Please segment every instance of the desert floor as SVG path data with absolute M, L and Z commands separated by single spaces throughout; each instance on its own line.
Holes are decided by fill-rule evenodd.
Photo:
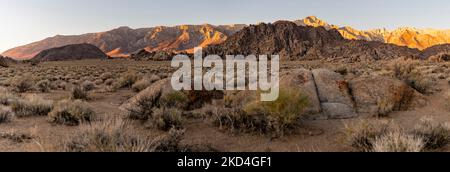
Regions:
M 187 120 L 185 127 L 186 131 L 183 143 L 192 144 L 207 144 L 219 151 L 241 151 L 250 152 L 257 151 L 292 152 L 353 151 L 351 147 L 342 141 L 342 131 L 345 125 L 362 120 L 362 119 L 321 120 L 311 121 L 302 121 L 302 125 L 295 134 L 275 139 L 265 135 L 246 133 L 232 133 L 218 129 L 207 119 L 197 118 Z M 5 138 L 0 138 L 0 151 L 12 152 L 35 151 L 59 151 L 58 143 L 78 132 L 80 126 L 72 126 L 58 125 L 48 122 L 48 118 L 44 116 L 15 118 L 9 122 L 0 124 L 0 132 L 22 134 L 31 138 L 17 140 Z M 168 62 L 139 62 L 123 60 L 115 61 L 87 61 L 65 62 L 49 62 L 33 66 L 26 64 L 20 64 L 0 69 L 4 73 L 9 72 L 13 74 L 3 74 L 2 82 L 16 74 L 22 72 L 28 72 L 45 71 L 56 66 L 62 69 L 83 69 L 87 66 L 93 70 L 102 69 L 96 75 L 106 72 L 118 73 L 123 72 L 131 68 L 152 73 L 164 73 L 165 77 L 170 76 L 171 69 Z M 423 107 L 401 112 L 394 112 L 382 119 L 391 120 L 405 128 L 412 128 L 421 118 L 429 116 L 441 122 L 450 122 L 450 113 L 445 95 L 450 89 L 449 82 L 445 79 L 438 79 L 433 87 L 434 91 L 426 96 L 427 104 Z M 90 99 L 86 101 L 102 119 L 122 116 L 124 112 L 118 108 L 125 101 L 137 94 L 130 89 L 120 89 L 114 92 L 102 91 L 104 85 L 100 84 L 90 93 Z M 336 66 L 344 66 L 358 68 L 362 70 L 377 68 L 369 64 L 336 64 L 332 62 L 318 61 L 307 61 L 303 62 L 289 62 L 282 65 L 281 71 L 299 67 L 312 68 L 336 68 Z M 36 94 L 47 100 L 58 101 L 70 97 L 70 91 L 61 89 L 53 89 L 47 93 L 43 93 L 36 91 L 21 93 L 21 96 Z M 155 137 L 165 134 L 164 132 L 146 128 L 138 122 L 133 122 L 135 133 Z M 67 75 L 60 70 L 56 73 L 48 72 L 45 75 Z M 450 147 L 448 146 L 438 151 L 450 151 Z M 374 66 L 385 66 L 382 62 Z M 114 75 L 111 79 L 117 79 L 118 75 Z M 79 82 L 86 78 L 80 77 Z

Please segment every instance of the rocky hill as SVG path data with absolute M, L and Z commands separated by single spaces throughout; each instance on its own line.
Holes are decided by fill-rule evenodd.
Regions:
M 222 55 L 231 54 L 242 54 L 246 55 L 251 54 L 279 54 L 283 60 L 287 60 L 314 59 L 321 58 L 333 60 L 360 61 L 400 58 L 400 57 L 411 58 L 417 58 L 418 50 L 374 41 L 352 40 L 344 39 L 336 29 L 332 29 L 328 30 L 323 27 L 300 26 L 296 23 L 287 21 L 280 21 L 273 24 L 266 24 L 252 25 L 235 34 L 222 44 L 209 47 L 205 53 Z
M 4 56 L 14 57 L 18 59 L 28 59 L 33 57 L 43 50 L 74 44 L 88 43 L 97 46 L 104 52 L 111 56 L 121 56 L 124 54 L 130 54 L 143 49 L 150 51 L 193 51 L 193 48 L 197 46 L 205 46 L 218 44 L 226 40 L 228 36 L 229 36 L 246 26 L 244 25 L 233 25 L 215 26 L 207 24 L 203 25 L 186 25 L 171 27 L 167 27 L 163 26 L 157 27 L 136 29 L 132 29 L 128 27 L 121 27 L 110 31 L 97 33 L 92 33 L 80 35 L 65 36 L 59 35 L 26 45 L 11 49 L 3 53 Z
M 60 61 L 71 60 L 92 59 L 106 59 L 107 55 L 100 50 L 100 49 L 93 45 L 87 44 L 72 44 L 74 45 L 69 45 L 61 47 L 48 49 L 41 52 L 31 59 L 34 61 Z

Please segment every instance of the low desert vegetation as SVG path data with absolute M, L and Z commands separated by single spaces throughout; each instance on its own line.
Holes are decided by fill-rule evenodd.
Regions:
M 377 120 L 370 122 L 365 120 L 355 124 L 347 125 L 344 134 L 344 138 L 345 142 L 357 151 L 366 152 L 416 152 L 431 151 L 439 149 L 449 144 L 450 139 L 450 128 L 445 124 L 438 123 L 430 118 L 423 118 L 416 126 L 413 130 L 409 130 L 401 128 L 391 122 Z
M 33 81 L 33 80 L 30 75 L 27 75 L 23 76 L 17 76 L 12 79 L 11 85 L 13 88 L 13 90 L 19 93 L 23 93 L 32 90 L 33 86 L 34 86 Z
M 152 116 L 148 121 L 148 127 L 155 128 L 160 129 L 158 130 L 168 131 L 173 128 L 178 129 L 183 129 L 183 125 L 184 121 L 183 113 L 181 110 L 174 108 L 160 108 L 155 110 L 154 111 Z
M 272 134 L 277 137 L 292 133 L 299 125 L 300 121 L 304 115 L 304 111 L 309 105 L 308 99 L 301 91 L 293 89 L 281 89 L 279 97 L 276 101 L 270 102 L 261 102 L 255 95 L 255 99 L 244 104 L 242 108 L 225 108 L 218 110 L 211 110 L 207 113 L 217 113 L 212 114 L 214 123 L 217 127 L 228 129 L 232 131 L 251 132 L 255 132 L 263 134 Z
M 410 86 L 419 92 L 423 94 L 427 94 L 430 93 L 430 88 L 434 85 L 434 81 L 430 78 L 423 75 L 420 70 L 417 70 L 417 66 L 419 66 L 420 61 L 414 60 L 397 60 L 392 63 L 395 77 L 401 80 L 402 80 Z
M 1 107 L 0 110 L 0 124 L 5 123 L 12 121 L 12 120 L 14 116 L 13 112 L 11 110 L 4 107 Z
M 216 151 L 211 146 L 205 145 L 192 145 L 182 144 L 181 141 L 183 140 L 185 131 L 181 130 L 172 129 L 167 133 L 153 139 L 143 134 L 136 133 L 129 121 L 125 121 L 121 119 L 111 119 L 106 121 L 101 121 L 81 126 L 81 131 L 67 139 L 63 144 L 64 146 L 64 151 L 73 152 L 207 152 Z
M 78 86 L 74 86 L 71 91 L 71 98 L 75 100 L 87 100 L 89 99 L 89 95 L 88 91 L 87 91 L 82 87 Z
M 424 142 L 421 137 L 415 136 L 416 135 L 406 133 L 402 131 L 391 131 L 375 139 L 373 145 L 373 152 L 421 152 L 424 148 Z
M 131 70 L 122 74 L 119 79 L 118 83 L 120 88 L 131 88 L 134 83 L 135 83 L 139 80 L 139 76 L 137 72 L 132 70 Z
M 57 102 L 54 108 L 48 115 L 52 123 L 74 126 L 78 125 L 82 123 L 87 123 L 91 122 L 95 120 L 95 113 L 90 107 L 87 103 L 83 102 L 80 100 L 64 100 Z
M 21 99 L 12 103 L 11 107 L 16 116 L 20 118 L 24 117 L 37 116 L 45 116 L 51 111 L 53 107 L 53 103 L 51 101 L 45 100 L 40 97 L 36 95 L 32 95 L 25 98 L 26 99 Z
M 47 79 L 43 79 L 45 80 L 42 80 L 36 83 L 37 90 L 44 93 L 49 92 L 51 88 L 51 82 Z

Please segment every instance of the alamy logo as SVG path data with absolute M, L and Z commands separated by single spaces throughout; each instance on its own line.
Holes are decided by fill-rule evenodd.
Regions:
M 274 101 L 278 99 L 279 93 L 279 55 L 270 55 L 270 61 L 268 55 L 258 55 L 260 56 L 252 55 L 245 56 L 241 55 L 227 55 L 225 59 L 217 55 L 209 55 L 203 59 L 203 56 L 202 48 L 195 48 L 193 61 L 186 55 L 178 55 L 174 57 L 170 65 L 175 68 L 179 68 L 172 76 L 171 83 L 174 90 L 205 90 L 209 91 L 216 90 L 227 90 L 231 91 L 238 90 L 244 90 L 261 91 L 261 101 Z

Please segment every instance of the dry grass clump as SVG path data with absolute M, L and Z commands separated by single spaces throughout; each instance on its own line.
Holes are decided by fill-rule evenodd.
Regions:
M 7 139 L 8 139 L 16 143 L 22 143 L 29 140 L 33 139 L 33 137 L 31 135 L 22 133 L 12 132 L 0 132 L 0 138 Z
M 189 99 L 186 94 L 180 91 L 171 91 L 162 95 L 159 101 L 160 106 L 170 108 L 187 109 L 189 105 Z
M 388 122 L 384 121 L 377 121 L 379 120 L 372 122 L 366 121 L 362 121 L 358 123 L 350 124 L 346 124 L 344 132 L 344 138 L 345 142 L 349 143 L 349 145 L 358 151 L 365 152 L 369 152 L 373 150 L 374 142 L 377 138 L 382 136 L 388 132 L 391 128 L 390 124 Z
M 414 152 L 429 151 L 439 149 L 450 143 L 450 128 L 446 125 L 435 122 L 429 118 L 424 118 L 418 123 L 414 129 L 410 130 L 403 129 L 391 123 L 380 121 L 371 122 L 365 121 L 351 125 L 353 126 L 347 125 L 344 134 L 344 140 L 357 151 L 368 152 Z
M 95 84 L 93 82 L 89 81 L 85 81 L 81 84 L 81 88 L 85 91 L 90 91 L 94 89 L 95 88 Z
M 54 123 L 66 125 L 73 126 L 79 125 L 80 123 L 91 122 L 94 120 L 95 116 L 95 112 L 89 107 L 87 103 L 83 102 L 80 100 L 70 101 L 72 100 L 62 100 L 56 104 L 54 108 L 48 115 L 50 119 L 50 121 Z
M 268 102 L 261 102 L 258 98 L 245 104 L 242 109 L 238 108 L 225 108 L 215 111 L 219 114 L 213 114 L 214 122 L 218 127 L 229 129 L 233 131 L 256 132 L 263 134 L 273 134 L 276 136 L 281 136 L 292 133 L 298 126 L 301 119 L 304 114 L 304 110 L 308 107 L 309 103 L 307 97 L 303 95 L 300 91 L 293 89 L 281 89 L 279 97 L 276 101 Z
M 156 75 L 152 75 L 150 76 L 146 76 L 144 77 L 140 80 L 136 82 L 132 85 L 132 90 L 136 92 L 139 92 L 145 89 L 151 85 L 151 84 L 156 82 L 157 81 L 161 79 Z
M 138 137 L 136 133 L 133 133 L 133 130 L 130 125 L 126 122 L 122 120 L 118 119 L 112 119 L 105 122 L 99 122 L 88 124 L 81 126 L 81 131 L 77 134 L 65 141 L 64 145 L 65 151 L 72 152 L 148 152 L 150 149 L 150 142 L 146 139 Z
M 430 78 L 425 76 L 417 70 L 416 69 L 419 64 L 419 62 L 415 60 L 396 60 L 392 65 L 394 72 L 395 77 L 399 79 L 404 81 L 410 86 L 415 89 L 419 92 L 423 94 L 427 94 L 429 93 L 431 88 L 434 84 L 434 81 Z
M 0 104 L 3 105 L 8 106 L 12 104 L 14 102 L 18 101 L 20 98 L 16 95 L 6 90 L 1 90 L 0 93 Z
M 118 83 L 120 88 L 131 88 L 134 83 L 139 80 L 139 76 L 137 72 L 135 71 L 131 71 L 131 70 L 122 74 L 120 78 L 119 79 Z
M 33 81 L 31 77 L 32 76 L 26 75 L 24 76 L 17 76 L 13 78 L 11 82 L 11 86 L 12 86 L 14 91 L 21 93 L 23 93 L 32 90 L 33 86 Z
M 64 142 L 64 150 L 70 152 L 200 152 L 215 151 L 211 147 L 205 146 L 190 145 L 182 144 L 181 142 L 184 136 L 184 130 L 180 130 L 172 129 L 166 134 L 153 139 L 141 134 L 136 133 L 136 131 L 129 122 L 118 119 L 112 119 L 105 122 L 97 122 L 81 126 L 81 131 Z
M 45 116 L 52 110 L 53 106 L 51 101 L 45 100 L 40 97 L 36 95 L 32 95 L 28 97 L 24 99 L 23 99 L 13 102 L 11 106 L 12 110 L 18 118 L 19 117 L 42 116 Z
M 400 131 L 395 131 L 393 132 L 389 132 L 375 139 L 374 143 L 373 144 L 373 152 L 421 152 L 424 148 L 424 144 L 423 139 L 414 135 L 410 134 Z
M 159 108 L 155 110 L 154 111 L 152 116 L 148 121 L 148 126 L 152 128 L 156 128 L 163 131 L 168 131 L 173 128 L 178 129 L 182 129 L 183 127 L 184 120 L 182 111 L 178 109 L 174 108 Z
M 3 107 L 1 108 L 0 109 L 0 124 L 4 123 L 8 123 L 9 122 L 13 119 L 14 115 L 14 113 L 9 109 Z
M 71 98 L 75 100 L 87 100 L 89 99 L 89 95 L 88 91 L 84 90 L 83 88 L 79 86 L 76 86 L 71 89 Z
M 443 147 L 448 144 L 450 143 L 450 128 L 448 125 L 444 124 L 438 123 L 431 118 L 423 118 L 415 127 L 412 132 L 413 134 L 422 138 L 425 144 L 424 147 L 429 150 L 437 149 Z
M 45 80 L 42 80 L 36 83 L 37 90 L 44 93 L 49 92 L 51 87 L 50 81 L 47 79 L 43 79 Z

